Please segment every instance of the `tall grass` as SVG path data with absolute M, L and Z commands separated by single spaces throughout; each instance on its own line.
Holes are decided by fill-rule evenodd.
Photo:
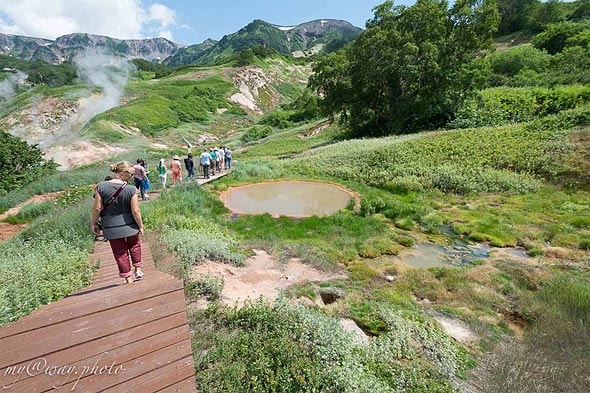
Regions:
M 161 232 L 160 241 L 179 258 L 179 270 L 188 278 L 191 266 L 199 264 L 206 259 L 229 263 L 240 266 L 245 261 L 245 254 L 239 250 L 238 243 L 232 234 L 228 233 L 221 225 L 226 219 L 221 216 L 228 211 L 220 200 L 194 183 L 181 185 L 162 193 L 158 199 L 147 205 L 142 205 L 142 212 L 144 223 L 147 227 L 157 229 Z
M 0 245 L 0 324 L 8 323 L 28 314 L 34 309 L 57 300 L 90 283 L 91 269 L 88 263 L 88 252 L 94 240 L 89 228 L 89 221 L 91 202 L 88 198 L 72 207 L 66 208 L 54 207 L 50 212 L 37 218 L 22 232 L 15 238 Z
M 554 181 L 564 181 L 565 174 L 570 179 L 584 179 L 580 170 L 567 165 L 573 154 L 573 147 L 567 138 L 567 130 L 580 125 L 590 124 L 590 105 L 522 125 L 450 131 L 435 134 L 429 133 L 407 137 L 348 141 L 316 149 L 309 156 L 283 163 L 290 170 L 315 176 L 321 174 L 382 188 L 389 183 L 417 182 L 425 189 L 437 189 L 444 192 L 463 194 L 487 192 L 508 192 L 527 193 L 539 189 L 542 178 Z
M 512 391 L 551 393 L 556 392 L 575 392 L 590 391 L 590 382 L 587 371 L 590 363 L 590 290 L 588 274 L 565 274 L 561 273 L 549 280 L 537 296 L 530 300 L 536 310 L 535 322 L 522 341 L 511 340 L 504 344 L 485 359 L 486 369 L 491 370 L 483 374 L 483 386 L 487 386 L 484 392 Z

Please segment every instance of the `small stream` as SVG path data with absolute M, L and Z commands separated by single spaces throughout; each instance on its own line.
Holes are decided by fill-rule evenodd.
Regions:
M 381 261 L 385 261 L 398 262 L 418 268 L 461 266 L 469 265 L 479 260 L 484 260 L 490 257 L 491 253 L 500 250 L 505 254 L 519 258 L 530 258 L 524 249 L 518 248 L 505 248 L 499 249 L 493 248 L 486 244 L 477 244 L 473 245 L 465 244 L 458 244 L 447 246 L 431 243 L 419 243 L 409 249 L 402 251 L 398 256 L 385 256 L 377 258 Z

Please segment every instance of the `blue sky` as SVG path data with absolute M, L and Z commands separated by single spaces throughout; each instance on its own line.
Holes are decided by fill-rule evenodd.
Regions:
M 242 1 L 220 0 L 69 0 L 0 0 L 0 33 L 54 39 L 61 35 L 77 32 L 83 32 L 125 39 L 136 38 L 148 38 L 162 36 L 184 45 L 200 43 L 207 38 L 220 39 L 226 34 L 233 33 L 255 19 L 261 19 L 274 24 L 286 26 L 294 25 L 316 19 L 339 19 L 346 20 L 359 27 L 364 27 L 365 21 L 373 16 L 371 9 L 385 0 L 246 0 Z M 415 0 L 398 0 L 395 4 L 412 4 Z
M 200 2 L 208 5 L 194 6 L 191 1 L 179 0 L 159 1 L 176 10 L 181 23 L 190 26 L 186 31 L 178 31 L 177 35 L 182 43 L 190 42 L 194 43 L 201 42 L 206 38 L 220 39 L 223 35 L 235 32 L 255 19 L 261 19 L 271 23 L 286 26 L 295 25 L 312 20 L 325 18 L 346 20 L 359 27 L 364 28 L 366 20 L 371 18 L 373 7 L 383 2 L 379 0 L 293 0 L 287 1 L 267 0 Z M 405 0 L 406 5 L 411 2 Z

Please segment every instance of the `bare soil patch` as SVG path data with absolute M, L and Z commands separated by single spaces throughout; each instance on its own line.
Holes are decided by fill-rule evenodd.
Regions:
M 208 275 L 224 279 L 224 288 L 222 292 L 222 301 L 228 305 L 243 305 L 246 300 L 254 300 L 260 297 L 273 301 L 280 292 L 295 284 L 306 282 L 320 282 L 345 277 L 341 274 L 324 272 L 304 264 L 299 259 L 291 259 L 286 264 L 281 264 L 264 250 L 254 250 L 255 255 L 247 260 L 244 267 L 235 267 L 221 263 L 209 261 L 193 268 L 191 276 Z

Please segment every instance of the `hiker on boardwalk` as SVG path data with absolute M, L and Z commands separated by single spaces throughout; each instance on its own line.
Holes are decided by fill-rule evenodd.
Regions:
M 167 172 L 164 158 L 161 158 L 159 164 L 157 168 L 159 176 L 160 181 L 162 185 L 162 189 L 166 189 L 167 177 Z
M 225 169 L 227 170 L 231 170 L 232 152 L 228 145 L 225 149 L 224 153 L 225 155 Z
M 218 148 L 215 148 L 214 151 L 216 156 L 215 159 L 215 165 L 216 171 L 221 172 L 221 168 L 220 164 L 221 160 L 221 154 Z
M 208 179 L 210 178 L 209 173 L 209 168 L 212 162 L 212 158 L 209 152 L 206 148 L 200 156 L 200 163 L 203 169 L 203 175 L 204 179 Z
M 218 149 L 219 163 L 219 171 L 224 170 L 225 168 L 225 151 L 223 146 L 220 146 L 219 151 Z
M 110 170 L 118 176 L 112 180 L 100 182 L 95 189 L 95 196 L 92 214 L 91 229 L 93 233 L 104 236 L 110 243 L 118 268 L 120 277 L 124 278 L 126 284 L 132 283 L 134 278 L 138 281 L 144 275 L 140 267 L 142 265 L 141 242 L 140 238 L 144 232 L 142 218 L 138 200 L 138 191 L 136 187 L 126 184 L 135 174 L 137 169 L 128 162 L 124 161 L 111 166 Z M 100 216 L 102 232 L 97 223 Z M 135 270 L 132 274 L 132 265 Z
M 195 177 L 195 173 L 194 169 L 195 165 L 192 153 L 190 151 L 187 156 L 188 157 L 184 159 L 185 167 L 187 170 L 188 174 L 186 180 L 189 180 Z
M 182 171 L 180 161 L 180 159 L 178 155 L 173 155 L 173 160 L 171 164 L 172 176 L 173 185 L 176 185 L 176 182 L 182 183 Z
M 150 198 L 145 196 L 145 183 L 146 171 L 142 163 L 142 159 L 138 158 L 136 165 L 132 168 L 134 168 L 134 174 L 133 178 L 135 187 L 139 189 L 142 200 L 147 200 L 145 199 Z
M 143 179 L 144 187 L 144 195 L 146 199 L 150 199 L 147 191 L 151 189 L 151 184 L 148 176 L 150 172 L 148 168 L 148 166 L 145 160 L 141 159 L 140 165 L 144 168 L 145 175 Z
M 215 149 L 211 149 L 209 152 L 210 158 L 210 163 L 211 173 L 214 177 L 215 173 L 215 167 L 217 158 Z

